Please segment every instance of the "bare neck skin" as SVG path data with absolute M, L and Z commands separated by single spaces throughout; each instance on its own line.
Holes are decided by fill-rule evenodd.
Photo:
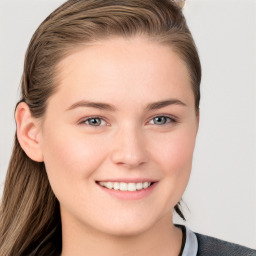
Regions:
M 178 256 L 181 250 L 182 238 L 182 231 L 173 225 L 172 220 L 172 214 L 170 213 L 160 220 L 150 229 L 140 234 L 125 236 L 115 236 L 98 231 L 88 226 L 76 225 L 66 225 L 66 223 L 62 223 L 62 240 L 63 244 L 61 256 L 83 256 L 87 255 L 94 256 L 113 256 L 111 255 L 130 256 L 138 255 L 143 256 L 155 256 L 156 254 L 160 256 Z

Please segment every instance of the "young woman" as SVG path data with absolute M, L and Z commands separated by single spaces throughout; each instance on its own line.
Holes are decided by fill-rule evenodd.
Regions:
M 173 225 L 173 209 L 184 219 L 178 204 L 189 180 L 195 143 L 199 122 L 199 112 L 201 69 L 196 47 L 181 10 L 172 0 L 119 0 L 70 0 L 57 9 L 42 23 L 33 36 L 27 51 L 21 87 L 22 96 L 16 107 L 15 115 L 17 126 L 14 148 L 6 179 L 0 214 L 0 256 L 21 255 L 88 255 L 92 256 L 129 255 L 187 256 L 204 255 L 256 255 L 253 250 L 195 233 L 183 226 Z

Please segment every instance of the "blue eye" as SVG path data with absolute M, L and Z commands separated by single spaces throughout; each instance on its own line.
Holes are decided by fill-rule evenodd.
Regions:
M 173 123 L 177 121 L 172 118 L 165 116 L 157 116 L 155 117 L 151 120 L 156 121 L 152 124 L 163 125 L 164 125 L 168 123 Z
M 101 123 L 104 122 L 106 123 L 102 118 L 98 117 L 93 117 L 89 118 L 81 122 L 82 125 L 84 123 L 90 126 L 92 126 L 96 127 L 101 126 Z
M 92 117 L 82 120 L 79 124 L 83 125 L 84 124 L 88 126 L 95 127 L 99 127 L 108 125 L 107 124 L 105 120 L 104 122 L 104 119 L 100 117 L 96 116 L 97 117 Z M 170 123 L 174 123 L 178 122 L 174 119 L 170 117 L 166 116 L 155 116 L 155 117 L 151 119 L 149 123 L 152 124 L 154 124 L 160 126 L 166 125 L 166 124 Z M 153 123 L 152 122 L 153 120 Z

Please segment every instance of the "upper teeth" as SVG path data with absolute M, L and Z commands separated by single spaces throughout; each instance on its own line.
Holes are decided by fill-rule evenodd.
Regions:
M 108 188 L 109 189 L 119 190 L 124 191 L 134 191 L 143 189 L 148 188 L 151 184 L 151 182 L 146 182 L 134 183 L 116 182 L 99 182 L 100 185 Z

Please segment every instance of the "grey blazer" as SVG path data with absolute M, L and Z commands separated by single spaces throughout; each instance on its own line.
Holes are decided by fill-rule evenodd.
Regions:
M 256 250 L 250 249 L 246 247 L 231 243 L 221 240 L 208 236 L 196 233 L 195 233 L 197 237 L 198 243 L 198 251 L 197 256 L 256 256 Z

